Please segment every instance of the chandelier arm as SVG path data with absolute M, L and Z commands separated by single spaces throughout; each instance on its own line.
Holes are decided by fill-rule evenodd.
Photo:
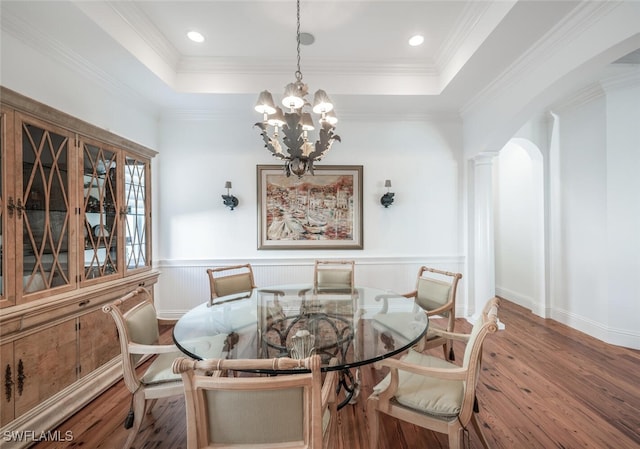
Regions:
M 286 159 L 287 157 L 281 153 L 277 151 L 273 144 L 274 139 L 268 135 L 267 129 L 267 125 L 261 122 L 259 122 L 254 125 L 258 127 L 262 130 L 261 135 L 265 144 L 265 148 L 271 152 L 275 156 L 281 159 Z

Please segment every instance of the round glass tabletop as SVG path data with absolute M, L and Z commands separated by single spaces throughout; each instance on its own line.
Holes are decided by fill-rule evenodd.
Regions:
M 269 358 L 287 356 L 301 359 L 313 353 L 321 355 L 324 370 L 342 370 L 374 362 L 401 352 L 414 345 L 426 332 L 428 325 L 426 314 L 409 299 L 389 291 L 367 287 L 358 287 L 351 291 L 314 292 L 311 285 L 296 284 L 254 289 L 250 292 L 218 298 L 212 307 L 207 302 L 194 308 L 177 321 L 173 331 L 174 341 L 181 351 L 195 359 L 222 358 Z

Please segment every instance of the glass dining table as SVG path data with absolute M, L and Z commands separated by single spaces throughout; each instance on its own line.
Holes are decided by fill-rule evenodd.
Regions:
M 368 287 L 357 287 L 352 290 L 328 289 L 318 292 L 309 284 L 289 284 L 257 289 L 248 292 L 217 298 L 213 306 L 207 301 L 189 311 L 178 320 L 173 329 L 173 341 L 184 354 L 196 359 L 224 358 L 243 359 L 284 357 L 303 358 L 313 354 L 321 355 L 323 371 L 340 370 L 340 387 L 347 395 L 340 407 L 349 402 L 359 391 L 358 367 L 401 353 L 417 343 L 425 334 L 429 325 L 427 316 L 412 300 L 387 290 Z M 292 372 L 265 369 L 256 371 L 263 374 L 284 374 Z

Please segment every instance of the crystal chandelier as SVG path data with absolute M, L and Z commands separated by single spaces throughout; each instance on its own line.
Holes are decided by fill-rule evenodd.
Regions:
M 324 90 L 319 90 L 315 93 L 312 111 L 320 116 L 318 138 L 314 143 L 309 140 L 309 132 L 315 129 L 311 115 L 307 109 L 311 107 L 305 97 L 308 93 L 308 86 L 301 81 L 303 77 L 300 68 L 300 0 L 297 0 L 297 69 L 295 73 L 296 81 L 286 85 L 282 104 L 288 112 L 284 112 L 280 107 L 275 106 L 271 93 L 266 90 L 260 93 L 255 110 L 263 115 L 263 121 L 255 124 L 262 130 L 261 135 L 265 143 L 265 147 L 276 157 L 285 161 L 284 169 L 287 176 L 294 174 L 301 177 L 306 173 L 314 174 L 314 162 L 321 160 L 335 140 L 341 141 L 340 137 L 333 132 L 337 121 L 333 106 L 328 96 Z M 283 150 L 286 145 L 286 154 Z

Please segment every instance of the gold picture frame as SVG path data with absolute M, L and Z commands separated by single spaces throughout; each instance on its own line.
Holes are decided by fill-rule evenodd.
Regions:
M 258 249 L 276 249 L 281 250 L 304 249 L 363 249 L 363 188 L 363 166 L 344 165 L 314 167 L 314 175 L 307 174 L 300 178 L 293 176 L 287 177 L 281 165 L 257 165 L 258 222 Z

